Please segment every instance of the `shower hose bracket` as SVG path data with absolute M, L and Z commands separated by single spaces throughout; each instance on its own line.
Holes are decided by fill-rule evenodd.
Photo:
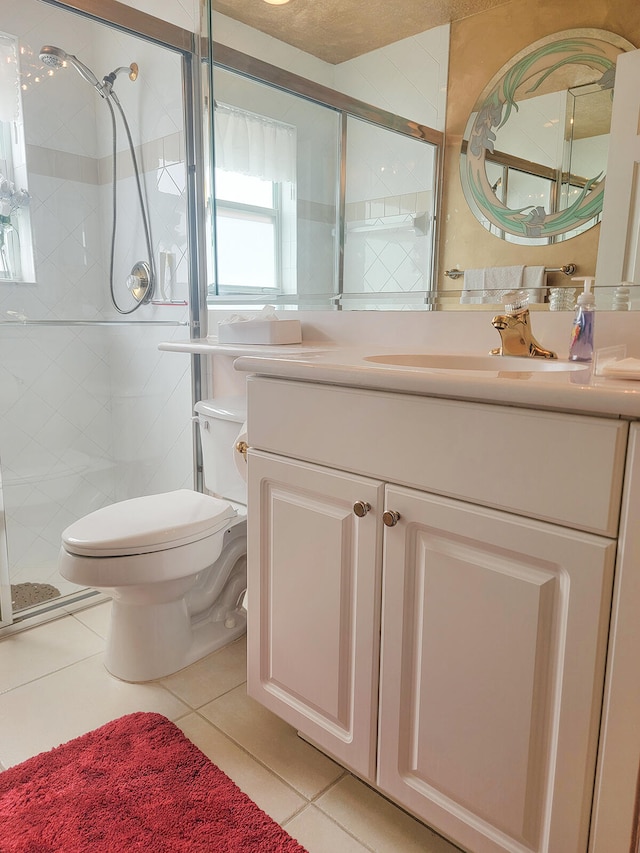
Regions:
M 133 267 L 130 274 L 127 279 L 127 286 L 137 302 L 148 302 L 152 295 L 152 282 L 150 265 L 144 261 L 139 261 Z

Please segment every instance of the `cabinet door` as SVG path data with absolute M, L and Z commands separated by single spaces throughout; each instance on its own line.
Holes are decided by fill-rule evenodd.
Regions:
M 380 511 L 383 501 L 383 485 L 379 482 L 253 451 L 249 454 L 248 609 L 248 693 L 299 730 L 307 738 L 367 779 L 374 778 L 378 680 L 381 541 Z M 358 500 L 372 507 L 362 518 L 355 515 L 353 506 Z
M 586 853 L 615 548 L 611 540 L 397 487 L 387 487 L 386 507 L 401 514 L 396 526 L 386 531 L 384 547 L 378 777 L 379 786 L 425 821 L 473 853 L 531 853 Z

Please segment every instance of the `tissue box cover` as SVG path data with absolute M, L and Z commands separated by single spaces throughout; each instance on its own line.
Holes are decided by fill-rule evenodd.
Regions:
M 255 344 L 278 345 L 300 343 L 302 339 L 301 326 L 300 321 L 296 319 L 269 319 L 265 320 L 249 320 L 218 324 L 218 342 L 233 344 Z

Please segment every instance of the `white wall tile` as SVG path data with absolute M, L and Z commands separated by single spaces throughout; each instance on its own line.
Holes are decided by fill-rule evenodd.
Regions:
M 0 344 L 0 453 L 10 555 L 14 573 L 25 581 L 56 567 L 60 530 L 76 518 L 119 497 L 128 497 L 125 482 L 139 495 L 146 487 L 163 492 L 192 482 L 190 361 L 171 353 L 162 360 L 157 344 L 175 331 L 153 327 L 148 332 L 137 325 L 130 328 L 26 326 L 4 331 Z M 0 317 L 24 315 L 31 319 L 85 319 L 118 318 L 108 298 L 111 215 L 110 184 L 98 185 L 98 163 L 111 152 L 111 122 L 103 100 L 72 68 L 66 67 L 26 90 L 24 100 L 26 134 L 37 170 L 30 175 L 31 208 L 37 269 L 36 286 L 0 284 Z M 44 70 L 38 56 L 41 45 L 50 43 L 76 55 L 100 77 L 119 65 L 140 62 L 140 77 L 135 83 L 120 75 L 116 83 L 138 151 L 146 142 L 164 151 L 163 135 L 169 135 L 168 150 L 184 151 L 180 58 L 157 46 L 95 24 L 70 12 L 29 0 L 3 0 L 3 27 L 19 35 L 25 50 L 22 71 Z M 156 171 L 160 162 L 141 163 L 150 170 L 143 178 L 150 201 L 154 253 L 168 243 L 185 256 L 187 235 L 184 163 L 171 165 L 171 194 L 159 190 Z M 133 262 L 147 257 L 133 173 L 123 154 L 128 176 L 118 184 L 118 217 L 124 231 L 117 280 L 124 281 Z M 190 29 L 197 18 L 197 2 L 151 2 L 134 6 Z M 186 310 L 143 307 L 146 319 L 186 319 Z M 119 149 L 128 145 L 119 125 Z M 181 269 L 186 297 L 186 270 Z
M 221 14 L 213 12 L 213 38 L 215 42 L 234 48 L 269 63 L 327 86 L 333 86 L 334 80 L 333 67 L 319 59 L 292 46 Z
M 199 0 L 122 0 L 126 5 L 193 32 L 199 32 Z

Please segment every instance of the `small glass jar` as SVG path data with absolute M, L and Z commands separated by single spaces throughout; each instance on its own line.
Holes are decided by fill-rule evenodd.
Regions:
M 574 310 L 575 306 L 575 288 L 558 287 L 550 288 L 550 302 L 549 307 L 551 311 Z
M 612 310 L 622 311 L 626 311 L 630 309 L 630 287 L 626 285 L 620 285 L 615 288 L 612 304 Z

